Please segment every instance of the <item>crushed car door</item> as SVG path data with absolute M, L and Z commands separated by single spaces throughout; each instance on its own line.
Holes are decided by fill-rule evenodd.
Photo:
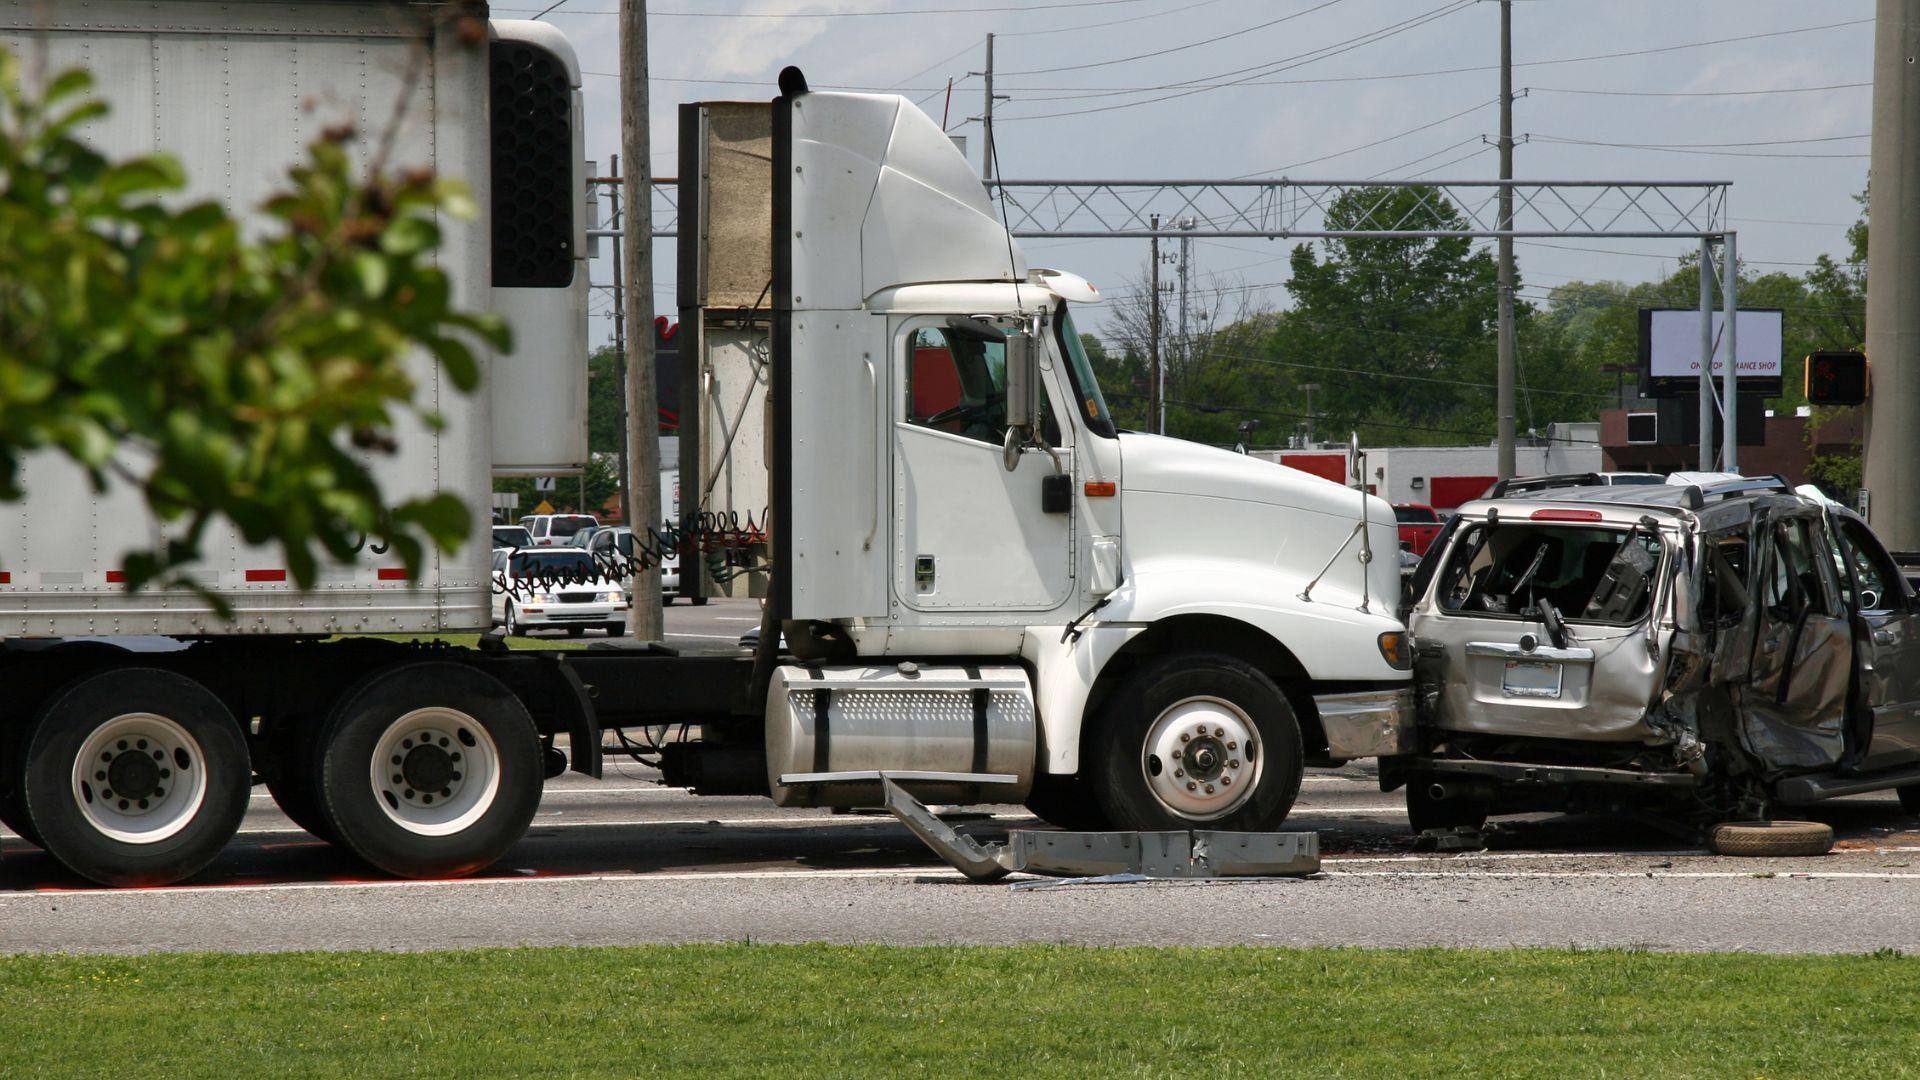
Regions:
M 1747 680 L 1732 687 L 1746 748 L 1769 770 L 1803 770 L 1829 768 L 1839 762 L 1844 749 L 1845 715 L 1853 664 L 1851 628 L 1842 609 L 1831 559 L 1820 554 L 1827 545 L 1818 511 L 1767 516 L 1754 530 L 1760 541 L 1751 599 L 1755 621 Z
M 1866 745 L 1862 767 L 1876 769 L 1920 759 L 1920 633 L 1909 592 L 1896 564 L 1862 521 L 1837 514 L 1831 515 L 1841 587 L 1858 621 L 1856 631 L 1867 635 L 1858 651 L 1861 659 L 1860 683 L 1864 716 L 1870 717 L 1870 728 L 1855 738 Z

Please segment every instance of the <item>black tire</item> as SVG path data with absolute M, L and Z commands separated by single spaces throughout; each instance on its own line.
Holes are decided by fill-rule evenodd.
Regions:
M 1489 807 L 1482 801 L 1464 796 L 1436 798 L 1429 792 L 1430 781 L 1415 777 L 1406 785 L 1406 803 L 1410 829 L 1416 835 L 1432 829 L 1483 828 L 1489 815 Z
M 522 636 L 524 631 L 517 620 L 513 603 L 509 600 L 506 605 L 503 620 L 504 635 L 508 637 Z
M 1711 830 L 1709 847 L 1721 855 L 1762 857 L 1810 856 L 1827 854 L 1834 844 L 1833 827 L 1824 823 L 1797 821 L 1754 821 L 1716 824 Z
M 262 770 L 266 787 L 281 811 L 298 826 L 318 838 L 331 843 L 339 842 L 321 812 L 319 792 L 319 739 L 325 716 L 297 716 L 277 720 L 267 740 L 271 758 Z
M 26 748 L 25 804 L 46 851 L 75 874 L 109 886 L 168 884 L 193 876 L 213 860 L 236 832 L 247 809 L 252 774 L 245 735 L 225 704 L 199 684 L 179 674 L 151 668 L 129 668 L 96 673 L 55 694 L 35 718 Z M 111 770 L 155 796 L 154 814 L 164 813 L 170 787 L 179 799 L 195 783 L 203 785 L 199 801 L 171 815 L 178 828 L 156 842 L 134 842 L 109 835 L 88 813 L 74 789 L 74 766 L 89 740 L 109 724 L 125 724 L 138 713 L 160 717 L 189 737 L 197 755 L 182 747 L 172 756 L 138 746 L 132 735 L 102 751 L 104 772 Z M 91 783 L 82 785 L 86 804 L 95 802 Z M 144 825 L 168 819 L 143 816 L 136 820 Z M 110 800 L 99 798 L 100 808 L 111 811 Z
M 1101 808 L 1088 783 L 1079 777 L 1042 775 L 1037 777 L 1025 803 L 1027 809 L 1042 820 L 1061 829 L 1076 831 L 1104 831 L 1112 828 L 1110 820 Z
M 569 637 L 579 638 L 584 636 L 586 629 L 584 626 L 571 626 L 566 628 L 567 633 Z
M 704 595 L 694 596 L 689 598 L 690 605 L 698 607 L 707 605 L 710 598 Z
M 1190 653 L 1164 656 L 1131 675 L 1103 708 L 1091 750 L 1091 786 L 1099 807 L 1116 828 L 1144 830 L 1198 827 L 1263 832 L 1280 826 L 1297 798 L 1303 773 L 1303 752 L 1299 725 L 1291 705 L 1275 683 L 1252 665 L 1224 654 Z M 1154 793 L 1148 782 L 1147 737 L 1165 712 L 1196 697 L 1225 702 L 1258 732 L 1260 761 L 1236 746 L 1234 751 L 1244 759 L 1243 783 L 1252 783 L 1251 793 L 1227 803 L 1223 787 L 1220 797 L 1230 808 L 1220 813 L 1192 814 L 1179 812 Z M 1162 762 L 1162 770 L 1173 768 L 1172 762 Z
M 26 738 L 31 729 L 30 716 L 0 714 L 0 824 L 39 847 L 39 837 L 26 811 L 24 784 Z
M 457 663 L 427 662 L 404 665 L 373 676 L 342 698 L 327 721 L 321 741 L 320 795 L 323 818 L 342 844 L 367 863 L 396 876 L 423 878 L 468 875 L 496 861 L 523 835 L 538 806 L 544 783 L 544 761 L 537 729 L 522 703 L 494 677 Z M 433 791 L 375 789 L 370 767 L 381 740 L 393 727 L 430 708 L 449 718 L 438 722 L 458 743 L 441 739 L 442 755 L 427 765 L 451 772 L 451 783 L 475 782 L 475 766 L 485 746 L 491 746 L 498 783 L 489 797 L 484 784 L 474 787 L 472 816 L 444 835 L 427 835 L 401 824 L 396 815 L 425 816 L 433 811 L 402 798 L 432 801 Z M 394 774 L 414 783 L 412 743 L 408 742 L 407 764 Z M 449 788 L 451 804 L 456 807 L 468 796 L 464 788 Z
M 1920 815 L 1920 784 L 1904 785 L 1896 789 L 1902 809 L 1907 813 Z M 0 804 L 1 809 L 4 804 Z
M 626 632 L 626 623 L 609 623 L 605 628 L 607 633 L 610 638 L 621 638 L 625 636 Z

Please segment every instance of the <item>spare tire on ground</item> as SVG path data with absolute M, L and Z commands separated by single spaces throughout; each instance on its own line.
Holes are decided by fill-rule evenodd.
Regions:
M 1723 823 L 1714 826 L 1710 832 L 1709 847 L 1718 854 L 1734 856 L 1767 856 L 1771 857 L 1825 855 L 1834 845 L 1833 827 L 1825 823 L 1798 821 L 1753 821 Z

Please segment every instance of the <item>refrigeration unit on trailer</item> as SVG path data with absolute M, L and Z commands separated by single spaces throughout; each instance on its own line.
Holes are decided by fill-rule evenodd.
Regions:
M 618 642 L 570 653 L 322 636 L 358 630 L 487 629 L 486 476 L 523 467 L 549 467 L 570 449 L 510 446 L 487 413 L 509 391 L 517 411 L 571 408 L 572 373 L 552 373 L 555 400 L 518 364 L 560 366 L 550 353 L 488 358 L 487 392 L 441 406 L 455 418 L 433 447 L 408 447 L 404 483 L 455 488 L 475 509 L 473 547 L 445 560 L 403 624 L 376 611 L 381 567 L 336 599 L 278 592 L 243 605 L 233 624 L 184 613 L 189 599 L 95 590 L 96 623 L 20 621 L 0 658 L 11 693 L 0 732 L 0 816 L 78 872 L 108 883 L 178 879 L 205 866 L 235 829 L 255 772 L 303 827 L 400 876 L 466 873 L 496 858 L 525 831 L 545 778 L 568 764 L 597 776 L 606 729 L 632 733 L 669 782 L 700 794 L 762 794 L 783 805 L 881 806 L 884 774 L 912 795 L 944 802 L 1024 802 L 1049 821 L 1137 829 L 1269 830 L 1285 820 L 1305 765 L 1411 749 L 1411 654 L 1396 612 L 1395 519 L 1387 503 L 1341 485 L 1225 451 L 1118 430 L 1074 322 L 1099 294 L 1082 278 L 1029 265 L 940 126 L 898 96 L 808 92 L 796 71 L 771 105 L 729 107 L 727 124 L 693 106 L 682 134 L 683 333 L 696 362 L 724 351 L 754 381 L 682 410 L 681 566 L 725 561 L 766 594 L 763 628 L 752 655 L 681 656 L 657 646 Z M 551 30 L 497 22 L 492 53 L 465 54 L 430 33 L 434 145 L 470 150 L 475 187 L 501 190 L 501 174 L 522 162 L 502 129 L 526 121 L 577 123 L 576 67 Z M 501 233 L 504 207 L 473 227 L 448 257 L 476 299 L 525 318 L 565 315 L 584 324 L 580 268 L 512 286 L 529 294 L 501 299 L 502 257 L 576 223 L 582 177 L 575 168 L 562 221 Z M 165 78 L 172 69 L 138 68 L 192 45 L 208 56 L 285 48 L 287 37 L 235 35 L 210 47 L 204 28 L 147 33 L 129 82 Z M 703 501 L 764 476 L 767 510 L 750 523 Z M 552 110 L 501 109 L 503 62 L 515 93 L 555 71 Z M 66 512 L 75 524 L 143 537 L 148 526 L 134 509 L 112 520 L 77 499 Z M 176 635 L 178 652 L 133 655 L 91 636 L 145 631 Z M 266 95 L 204 78 L 167 100 L 210 116 L 208 94 Z M 336 66 L 365 64 L 351 28 L 337 27 Z M 302 4 L 348 24 L 384 5 Z M 117 605 L 167 609 L 152 629 L 127 625 Z M 319 67 L 328 37 L 301 36 L 302 72 Z M 731 199 L 759 209 L 721 222 L 702 216 Z M 496 580 L 517 597 L 556 581 Z M 670 723 L 679 737 L 661 747 L 647 735 Z M 756 140 L 764 152 L 735 154 L 729 140 Z M 52 605 L 37 586 L 9 600 Z

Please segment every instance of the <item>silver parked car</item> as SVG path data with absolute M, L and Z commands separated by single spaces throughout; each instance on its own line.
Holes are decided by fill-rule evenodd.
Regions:
M 1409 582 L 1407 620 L 1414 639 L 1420 725 L 1418 753 L 1382 760 L 1383 787 L 1405 786 L 1414 830 L 1478 825 L 1491 814 L 1546 810 L 1651 810 L 1684 825 L 1769 817 L 1776 807 L 1893 788 L 1909 810 L 1920 811 L 1920 634 L 1915 598 L 1895 562 L 1860 517 L 1806 489 L 1797 494 L 1775 477 L 1703 484 L 1538 486 L 1522 483 L 1517 498 L 1497 485 L 1488 498 L 1462 505 Z

